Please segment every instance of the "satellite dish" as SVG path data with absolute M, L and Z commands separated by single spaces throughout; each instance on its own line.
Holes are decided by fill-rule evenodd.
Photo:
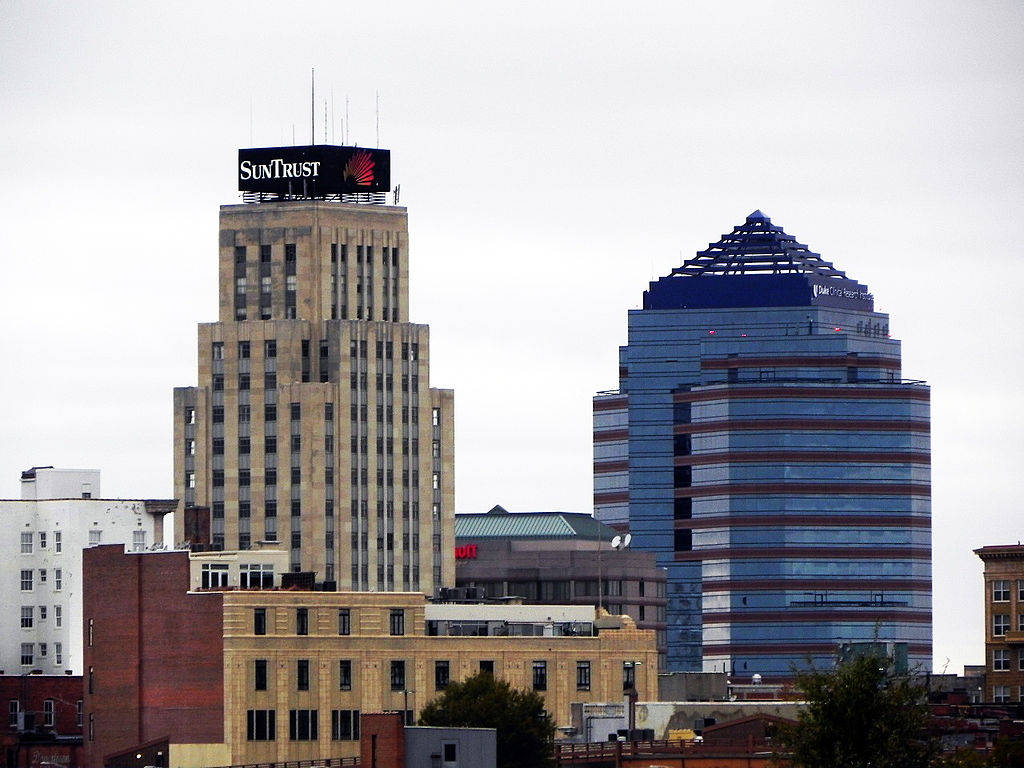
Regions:
M 623 547 L 628 547 L 631 541 L 632 537 L 630 533 L 626 533 L 624 537 L 622 544 Z
M 612 539 L 611 544 L 612 548 L 618 548 L 623 537 L 617 535 Z

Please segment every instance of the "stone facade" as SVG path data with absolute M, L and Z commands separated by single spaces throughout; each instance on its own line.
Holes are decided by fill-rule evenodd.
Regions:
M 1001 703 L 1024 701 L 1024 545 L 986 546 L 973 551 L 984 561 L 985 650 L 986 654 L 983 701 Z
M 199 325 L 198 386 L 174 390 L 175 488 L 185 506 L 210 507 L 213 548 L 246 549 L 259 540 L 282 542 L 289 550 L 291 569 L 317 572 L 317 580 L 344 590 L 411 590 L 432 593 L 437 586 L 454 584 L 453 533 L 454 478 L 453 391 L 429 387 L 429 327 L 408 322 L 408 228 L 405 208 L 313 201 L 222 206 L 220 218 L 219 321 Z M 183 515 L 178 515 L 176 541 L 185 539 Z
M 504 624 L 473 613 L 472 606 L 428 603 L 423 593 L 343 592 L 240 588 L 232 582 L 217 590 L 188 590 L 197 566 L 213 562 L 213 552 L 190 557 L 188 552 L 125 553 L 114 547 L 97 547 L 86 551 L 87 675 L 85 700 L 88 766 L 104 765 L 104 758 L 157 739 L 167 739 L 170 751 L 218 754 L 219 765 L 311 760 L 358 755 L 360 713 L 409 710 L 413 719 L 447 684 L 487 669 L 519 688 L 538 690 L 557 726 L 571 725 L 571 703 L 621 700 L 627 679 L 643 701 L 657 696 L 657 652 L 653 630 L 638 630 L 628 617 L 596 616 L 592 609 L 584 625 L 580 606 L 510 606 L 504 628 L 494 627 L 494 634 L 454 634 L 453 626 Z M 570 624 L 579 635 L 562 631 Z

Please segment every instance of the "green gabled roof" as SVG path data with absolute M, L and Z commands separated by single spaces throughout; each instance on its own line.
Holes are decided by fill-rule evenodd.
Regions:
M 486 514 L 455 514 L 455 538 L 501 538 L 505 539 L 522 538 L 579 538 L 589 540 L 611 540 L 617 532 L 587 514 L 560 512 L 538 512 L 510 513 L 497 505 Z

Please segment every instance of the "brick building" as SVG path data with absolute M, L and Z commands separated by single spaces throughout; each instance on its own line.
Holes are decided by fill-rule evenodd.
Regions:
M 152 749 L 152 764 L 209 766 L 323 759 L 358 755 L 361 712 L 406 711 L 410 720 L 450 682 L 486 669 L 517 687 L 540 691 L 557 726 L 570 725 L 572 702 L 620 700 L 625 687 L 635 687 L 641 701 L 657 698 L 657 654 L 653 630 L 638 630 L 630 617 L 598 616 L 593 606 L 485 606 L 428 603 L 424 594 L 279 590 L 280 575 L 289 569 L 288 551 L 206 552 L 195 556 L 183 551 L 125 553 L 122 547 L 95 547 L 84 552 L 86 766 L 129 766 L 137 748 Z
M 1024 702 L 1024 544 L 988 546 L 974 550 L 984 564 L 986 662 L 984 700 L 995 703 Z
M 80 764 L 82 740 L 83 680 L 82 676 L 33 674 L 25 675 L 0 675 L 0 702 L 4 702 L 6 716 L 0 723 L 0 768 L 10 768 L 50 766 L 76 766 Z

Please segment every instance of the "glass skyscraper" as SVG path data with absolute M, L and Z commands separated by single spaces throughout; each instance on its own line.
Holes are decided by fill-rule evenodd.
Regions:
M 929 387 L 902 377 L 900 342 L 890 336 L 888 315 L 877 312 L 867 287 L 850 278 L 756 211 L 743 224 L 649 287 L 641 309 L 629 312 L 627 345 L 620 348 L 619 391 L 600 393 L 594 399 L 595 514 L 602 521 L 633 534 L 633 547 L 652 550 L 669 573 L 667 665 L 671 670 L 723 670 L 739 678 L 760 674 L 765 682 L 790 678 L 796 667 L 831 664 L 842 643 L 875 640 L 906 644 L 910 664 L 931 670 L 931 573 Z

